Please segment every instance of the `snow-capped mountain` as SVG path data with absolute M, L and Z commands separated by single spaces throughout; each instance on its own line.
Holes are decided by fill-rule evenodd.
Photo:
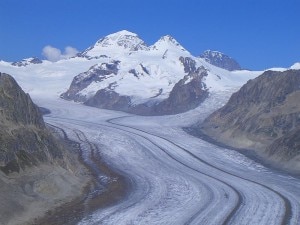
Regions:
M 42 62 L 39 58 L 35 57 L 29 57 L 31 58 L 27 58 L 20 60 L 22 61 L 13 62 L 12 65 L 14 66 L 23 67 L 21 66 L 26 66 L 32 64 L 41 64 Z
M 140 39 L 137 34 L 124 30 L 119 32 L 111 34 L 107 36 L 102 38 L 95 43 L 95 45 L 90 47 L 84 51 L 78 54 L 78 56 L 85 57 L 91 59 L 91 58 L 110 57 L 114 57 L 117 55 L 126 53 L 130 52 L 134 52 L 140 50 L 149 50 L 149 49 L 142 39 Z
M 156 42 L 149 46 L 136 34 L 126 31 L 121 31 L 102 38 L 93 45 L 72 58 L 51 62 L 45 60 L 40 64 L 28 64 L 19 68 L 6 62 L 0 61 L 0 71 L 12 74 L 21 85 L 25 91 L 33 95 L 55 97 L 60 96 L 65 99 L 75 101 L 102 108 L 112 109 L 147 115 L 173 114 L 186 111 L 196 107 L 208 96 L 210 92 L 227 90 L 239 87 L 249 79 L 257 76 L 262 72 L 238 71 L 230 71 L 214 66 L 203 59 L 194 56 L 169 35 L 163 36 Z
M 232 58 L 228 56 L 223 53 L 216 51 L 207 50 L 205 51 L 198 57 L 202 58 L 209 63 L 216 66 L 230 71 L 237 70 L 241 70 L 241 68 L 238 62 Z
M 300 69 L 300 62 L 296 63 L 290 67 L 292 68 L 290 69 Z
M 82 102 L 89 105 L 98 107 L 125 111 L 134 113 L 151 115 L 156 114 L 168 114 L 182 112 L 188 110 L 197 106 L 207 97 L 209 90 L 221 88 L 230 80 L 232 86 L 235 81 L 232 80 L 233 76 L 229 71 L 223 70 L 212 65 L 203 60 L 193 56 L 170 35 L 162 36 L 154 45 L 148 46 L 136 34 L 126 31 L 121 31 L 102 38 L 93 46 L 78 54 L 78 57 L 83 57 L 89 59 L 98 59 L 99 63 L 93 66 L 88 70 L 78 75 L 74 78 L 68 91 L 62 94 L 61 97 L 70 100 Z

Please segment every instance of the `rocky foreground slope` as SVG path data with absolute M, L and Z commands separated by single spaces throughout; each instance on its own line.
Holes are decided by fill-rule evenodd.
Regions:
M 252 149 L 256 150 L 258 154 L 275 163 L 275 164 L 293 171 L 300 172 L 300 74 L 300 70 L 288 70 L 283 72 L 267 71 L 260 76 L 247 82 L 239 91 L 233 94 L 227 104 L 208 117 L 198 128 L 205 134 L 218 141 L 234 147 Z
M 28 94 L 25 94 L 12 77 L 4 73 L 0 73 L 0 203 L 0 213 L 1 217 L 0 224 L 23 224 L 35 217 L 42 215 L 45 211 L 67 200 L 70 200 L 81 193 L 81 190 L 87 181 L 80 174 L 83 170 L 83 168 L 71 153 L 66 150 L 64 143 L 58 140 L 46 127 L 41 114 L 38 108 L 32 101 Z

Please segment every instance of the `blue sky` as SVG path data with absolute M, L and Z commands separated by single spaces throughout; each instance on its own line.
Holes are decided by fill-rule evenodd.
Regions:
M 300 62 L 300 0 L 177 0 L 105 0 L 28 0 L 24 1 L 16 0 L 0 0 L 0 59 L 8 61 L 15 61 L 26 57 L 35 56 L 42 58 L 42 50 L 47 44 L 63 50 L 67 46 L 71 46 L 81 51 L 93 44 L 100 38 L 111 33 L 125 29 L 138 34 L 147 44 L 152 44 L 162 36 L 168 34 L 172 36 L 195 56 L 207 49 L 217 50 L 225 53 L 236 59 L 244 68 L 255 69 L 263 69 L 277 66 L 288 67 L 296 62 Z

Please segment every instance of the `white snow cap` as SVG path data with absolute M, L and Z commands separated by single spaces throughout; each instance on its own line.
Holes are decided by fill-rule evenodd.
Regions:
M 176 41 L 173 37 L 169 35 L 164 35 L 166 36 L 162 36 L 156 43 L 149 47 L 153 50 L 166 50 L 172 48 L 174 49 L 178 49 L 182 51 L 186 51 L 186 49 L 181 46 L 178 41 Z
M 100 57 L 104 55 L 110 57 L 114 56 L 117 54 L 121 55 L 124 54 L 126 55 L 134 53 L 141 50 L 144 51 L 154 51 L 163 52 L 167 51 L 176 52 L 186 52 L 187 54 L 191 54 L 187 50 L 180 45 L 172 36 L 166 35 L 160 38 L 157 42 L 150 46 L 147 46 L 145 42 L 136 34 L 126 30 L 123 30 L 106 36 L 97 41 L 94 46 L 92 46 L 84 51 L 81 55 L 89 57 Z
M 137 50 L 147 48 L 147 47 L 143 40 L 140 39 L 137 34 L 130 32 L 126 30 L 124 30 L 108 35 L 101 39 L 97 41 L 94 47 L 100 46 L 103 47 L 107 47 L 112 46 L 110 47 L 116 46 L 114 47 L 121 46 L 126 49 L 135 50 Z
M 291 65 L 291 69 L 298 69 L 296 70 L 300 69 L 300 62 L 297 62 L 299 63 L 295 63 L 292 67 Z
M 123 30 L 107 35 L 106 37 L 112 38 L 116 37 L 129 36 L 137 36 L 135 37 L 139 36 L 135 33 L 125 30 Z
M 114 54 L 127 54 L 130 52 L 134 52 L 140 50 L 148 50 L 148 47 L 143 40 L 139 38 L 137 34 L 130 32 L 126 30 L 123 30 L 106 36 L 98 40 L 95 44 L 95 45 L 90 47 L 81 53 L 82 56 L 93 57 L 98 57 L 103 55 L 111 57 L 116 55 Z

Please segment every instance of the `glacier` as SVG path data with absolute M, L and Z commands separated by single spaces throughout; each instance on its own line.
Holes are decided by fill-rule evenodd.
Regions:
M 128 181 L 130 189 L 125 197 L 116 203 L 99 209 L 83 217 L 79 224 L 236 224 L 256 224 L 260 225 L 271 224 L 300 224 L 300 181 L 298 177 L 267 167 L 234 150 L 223 148 L 187 134 L 182 128 L 192 125 L 202 120 L 212 112 L 226 103 L 230 95 L 250 79 L 259 75 L 263 71 L 250 71 L 246 70 L 228 71 L 212 65 L 203 60 L 193 56 L 170 36 L 163 36 L 155 45 L 147 46 L 136 34 L 126 31 L 121 31 L 101 39 L 93 46 L 74 57 L 56 62 L 43 61 L 38 64 L 31 64 L 26 61 L 26 65 L 19 67 L 3 61 L 0 62 L 0 71 L 12 74 L 24 90 L 29 93 L 38 105 L 48 109 L 52 112 L 44 117 L 48 124 L 59 127 L 65 131 L 69 138 L 79 143 L 83 143 L 76 133 L 82 132 L 89 141 L 98 147 L 100 156 L 108 165 L 121 173 Z M 210 91 L 208 98 L 197 108 L 181 114 L 161 116 L 139 116 L 117 111 L 89 107 L 75 102 L 62 100 L 59 96 L 68 90 L 70 84 L 75 76 L 87 71 L 94 66 L 117 60 L 121 62 L 120 71 L 117 90 L 121 93 L 136 96 L 135 101 L 144 101 L 157 94 L 161 88 L 165 90 L 161 98 L 166 97 L 173 84 L 184 76 L 184 69 L 177 59 L 180 55 L 194 59 L 200 65 L 205 67 L 209 72 L 204 82 Z M 128 70 L 134 69 L 140 73 L 145 72 L 140 63 L 155 77 L 140 77 L 139 88 L 134 83 L 139 81 L 132 75 L 128 76 Z M 82 95 L 91 94 L 104 84 L 99 82 L 82 91 Z M 87 157 L 91 153 L 91 149 L 86 148 L 83 157 Z

